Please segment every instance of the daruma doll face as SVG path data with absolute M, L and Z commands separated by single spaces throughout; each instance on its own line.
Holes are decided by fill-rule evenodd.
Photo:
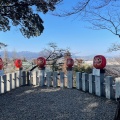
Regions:
M 22 60 L 20 59 L 16 59 L 15 61 L 15 65 L 17 68 L 21 68 L 22 66 Z
M 43 65 L 44 63 L 45 62 L 41 59 L 38 59 L 37 63 L 40 65 Z
M 37 65 L 41 68 L 43 68 L 46 64 L 46 59 L 42 57 L 38 57 L 40 58 L 37 58 Z
M 101 55 L 98 55 L 94 57 L 93 62 L 93 66 L 97 69 L 103 69 L 106 65 L 106 58 L 105 57 Z
M 66 62 L 67 67 L 72 68 L 72 67 L 74 64 L 74 62 L 72 58 L 68 58 Z

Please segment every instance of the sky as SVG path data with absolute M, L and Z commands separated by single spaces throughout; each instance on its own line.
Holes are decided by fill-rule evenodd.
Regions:
M 112 55 L 119 55 L 119 52 L 117 52 L 107 53 L 107 49 L 112 45 L 112 43 L 118 42 L 120 41 L 120 37 L 119 39 L 118 36 L 113 35 L 112 33 L 106 30 L 96 30 L 88 29 L 84 26 L 88 25 L 88 23 L 83 22 L 78 19 L 80 18 L 75 18 L 75 16 L 67 17 L 60 17 L 54 16 L 50 13 L 44 15 L 42 14 L 40 14 L 40 15 L 44 22 L 44 28 L 45 28 L 41 36 L 28 39 L 23 36 L 22 35 L 17 27 L 13 27 L 12 26 L 11 31 L 4 32 L 0 32 L 0 42 L 2 42 L 8 45 L 7 50 L 10 51 L 16 50 L 17 52 L 22 51 L 40 52 L 41 51 L 45 48 L 47 48 L 47 44 L 51 42 L 56 43 L 59 48 L 64 48 L 62 49 L 70 48 L 70 50 L 73 54 L 81 56 L 96 55 L 98 54 L 111 56 Z M 61 4 L 57 10 L 60 9 L 68 9 L 68 1 L 63 4 Z M 74 4 L 73 3 L 71 0 L 70 5 Z M 74 0 L 76 1 L 78 0 Z

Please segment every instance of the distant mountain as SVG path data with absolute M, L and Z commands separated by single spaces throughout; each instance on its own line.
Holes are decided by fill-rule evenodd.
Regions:
M 40 56 L 40 54 L 41 53 L 37 52 L 23 51 L 14 53 L 10 51 L 7 51 L 8 57 L 10 58 L 14 58 L 12 57 L 16 56 L 16 58 L 22 58 L 31 59 L 36 58 Z M 3 59 L 4 55 L 4 51 L 0 51 L 0 55 Z
M 29 60 L 32 59 L 40 57 L 38 56 L 44 56 L 48 54 L 44 52 L 46 51 L 36 52 L 25 51 L 17 52 L 15 53 L 11 51 L 7 51 L 8 56 L 10 59 L 13 58 L 14 54 L 16 57 L 17 58 L 25 58 Z M 72 58 L 75 58 L 73 59 L 78 58 L 86 60 L 93 60 L 93 59 L 95 55 L 81 56 L 72 55 Z M 4 53 L 4 51 L 0 51 L 0 55 L 3 59 Z M 112 56 L 105 56 L 108 58 L 112 58 Z
M 71 56 L 75 59 L 76 58 L 82 59 L 88 61 L 89 60 L 93 60 L 93 59 L 95 55 L 90 55 L 86 56 Z M 104 56 L 108 59 L 113 58 L 113 56 Z

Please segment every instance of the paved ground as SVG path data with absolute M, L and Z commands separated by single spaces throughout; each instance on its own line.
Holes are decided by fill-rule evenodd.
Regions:
M 75 89 L 70 89 L 50 88 L 45 87 L 43 88 L 38 87 L 24 86 L 26 87 L 21 87 L 11 91 L 11 92 L 1 95 L 0 96 L 0 120 L 113 120 L 116 108 L 117 105 L 115 101 L 111 101 L 107 99 L 98 97 Z

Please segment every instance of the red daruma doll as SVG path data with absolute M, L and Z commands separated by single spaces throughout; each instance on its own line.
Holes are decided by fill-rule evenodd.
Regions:
M 98 55 L 94 57 L 93 62 L 93 66 L 97 69 L 103 69 L 106 65 L 106 58 L 105 57 L 101 55 Z
M 74 64 L 74 60 L 71 58 L 67 58 L 66 64 L 68 68 L 72 68 L 72 67 Z
M 1 58 L 0 59 L 0 70 L 4 69 L 3 68 L 3 62 Z
M 38 58 L 37 59 L 37 64 L 39 68 L 43 69 L 45 67 L 46 63 L 46 59 L 44 57 L 40 57 Z
M 14 62 L 14 63 L 17 69 L 18 67 L 20 69 L 22 66 L 22 60 L 20 59 L 16 59 Z

